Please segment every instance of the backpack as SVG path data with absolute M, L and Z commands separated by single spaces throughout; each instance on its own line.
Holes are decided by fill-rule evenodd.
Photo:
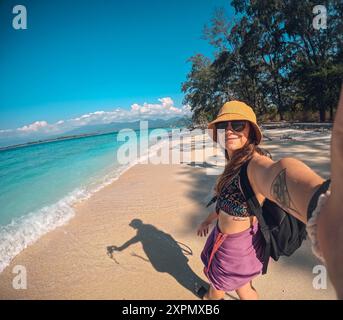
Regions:
M 263 265 L 262 274 L 266 274 L 270 256 L 276 261 L 282 256 L 290 256 L 300 247 L 307 234 L 306 231 L 306 226 L 304 223 L 288 213 L 274 202 L 266 198 L 262 207 L 260 205 L 250 184 L 247 173 L 247 167 L 250 161 L 250 160 L 243 164 L 240 170 L 240 182 L 243 193 L 247 201 L 248 206 L 250 210 L 257 218 L 265 243 L 264 261 Z
M 276 261 L 282 256 L 290 256 L 300 247 L 307 234 L 306 231 L 306 226 L 304 223 L 288 213 L 275 203 L 266 198 L 262 207 L 260 205 L 250 184 L 247 173 L 247 167 L 250 161 L 249 159 L 241 166 L 240 173 L 240 182 L 243 193 L 247 201 L 248 206 L 251 212 L 253 212 L 257 219 L 265 242 L 265 250 L 263 260 L 263 265 L 262 274 L 266 274 L 267 270 L 270 257 L 271 257 Z M 207 207 L 217 200 L 217 196 L 214 196 L 206 206 Z

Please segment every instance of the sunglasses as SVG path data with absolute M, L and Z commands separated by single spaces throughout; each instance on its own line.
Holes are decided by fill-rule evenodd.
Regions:
M 248 121 L 242 120 L 234 120 L 230 121 L 224 121 L 216 123 L 216 129 L 229 129 L 229 124 L 231 128 L 231 130 L 237 132 L 241 132 L 245 129 L 247 122 Z

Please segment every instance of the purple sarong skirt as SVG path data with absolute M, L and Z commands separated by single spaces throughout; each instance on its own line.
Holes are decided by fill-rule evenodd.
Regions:
M 236 290 L 244 285 L 261 273 L 263 265 L 263 257 L 265 246 L 264 239 L 257 222 L 253 226 L 253 227 L 238 233 L 232 234 L 221 234 L 217 224 L 213 229 L 208 238 L 201 254 L 201 258 L 205 266 L 204 272 L 210 282 L 215 289 L 227 292 Z

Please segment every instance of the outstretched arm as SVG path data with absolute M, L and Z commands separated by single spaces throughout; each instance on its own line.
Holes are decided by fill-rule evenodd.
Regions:
M 339 299 L 343 299 L 343 207 L 342 209 L 343 201 L 343 88 L 342 86 L 340 101 L 337 109 L 335 121 L 332 134 L 331 149 L 331 194 L 328 200 L 321 210 L 317 222 L 317 235 L 319 246 L 323 254 L 328 271 L 329 276 L 336 290 Z M 248 168 L 250 170 L 249 177 L 252 177 L 253 187 L 254 191 L 260 193 L 278 204 L 291 214 L 302 220 L 303 222 L 307 223 L 307 207 L 312 196 L 324 180 L 302 162 L 292 158 L 286 158 L 279 161 L 275 162 L 265 157 L 258 157 L 256 161 L 254 160 Z
M 125 243 L 121 246 L 120 247 L 114 246 L 112 246 L 112 249 L 116 251 L 120 251 L 124 250 L 130 246 L 131 245 L 136 243 L 140 241 L 138 237 L 139 236 L 136 236 L 132 238 Z
M 266 157 L 261 156 L 254 159 L 248 167 L 248 172 L 254 191 L 275 202 L 286 211 L 305 223 L 307 222 L 307 209 L 312 196 L 319 187 L 325 181 L 304 163 L 294 158 L 285 158 L 276 162 Z
M 343 299 L 343 88 L 342 86 L 340 101 L 336 113 L 335 121 L 333 129 L 331 145 L 331 194 L 326 204 L 322 209 L 319 215 L 317 222 L 318 241 L 327 266 L 329 276 L 336 290 L 339 299 Z

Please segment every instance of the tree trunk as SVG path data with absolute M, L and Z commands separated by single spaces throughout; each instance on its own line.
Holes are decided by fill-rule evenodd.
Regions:
M 333 121 L 333 106 L 331 103 L 330 108 L 330 121 Z
M 325 107 L 320 107 L 319 112 L 320 122 L 325 122 L 326 118 Z

